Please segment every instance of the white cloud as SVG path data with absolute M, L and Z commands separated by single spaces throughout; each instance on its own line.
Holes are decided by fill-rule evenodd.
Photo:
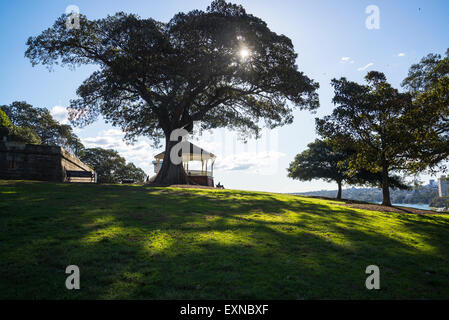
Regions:
M 398 53 L 397 56 L 399 57 L 403 57 L 407 54 L 403 53 Z
M 264 175 L 274 174 L 279 171 L 279 160 L 286 154 L 279 152 L 279 138 L 277 130 L 263 129 L 259 140 L 250 139 L 245 143 L 238 139 L 238 133 L 224 129 L 220 129 L 205 133 L 195 139 L 190 140 L 195 144 L 216 155 L 215 170 L 222 172 L 240 171 L 248 173 L 254 173 Z
M 222 158 L 218 157 L 215 164 L 215 170 L 226 171 L 244 171 L 248 173 L 263 174 L 272 174 L 276 172 L 278 168 L 277 167 L 278 161 L 286 154 L 276 151 L 264 151 L 262 152 L 244 152 L 232 155 L 226 156 Z
M 113 148 L 119 146 L 119 143 L 114 139 L 110 139 L 107 137 L 96 137 L 92 138 L 86 138 L 82 139 L 84 144 L 88 147 L 91 148 L 96 147 L 109 148 Z
M 73 131 L 76 135 L 80 135 L 83 131 L 84 130 L 83 128 L 73 127 L 72 126 Z
M 63 124 L 68 124 L 68 112 L 66 108 L 67 107 L 59 106 L 55 106 L 50 110 L 50 114 L 58 121 Z
M 354 61 L 353 59 L 352 61 L 350 57 L 342 57 L 340 61 L 340 63 L 344 64 L 346 63 L 350 63 L 350 64 L 354 63 Z
M 122 131 L 119 129 L 110 129 L 103 131 L 103 135 L 108 136 L 119 137 L 123 137 L 124 135 L 123 131 Z
M 137 166 L 143 169 L 149 176 L 153 175 L 153 167 L 152 162 L 154 159 L 154 155 L 160 152 L 153 149 L 149 141 L 145 141 L 144 139 L 140 139 L 133 144 L 128 144 L 123 140 L 124 134 L 120 129 L 109 129 L 103 131 L 96 137 L 91 137 L 81 138 L 83 144 L 88 148 L 92 148 L 99 147 L 105 149 L 114 149 L 129 162 L 133 162 Z
M 371 62 L 369 63 L 363 67 L 360 67 L 356 70 L 359 71 L 363 71 L 370 67 L 374 65 L 375 64 Z

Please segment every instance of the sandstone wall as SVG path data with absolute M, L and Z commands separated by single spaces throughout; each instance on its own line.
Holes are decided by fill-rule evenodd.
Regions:
M 63 149 L 62 147 L 61 149 L 61 163 L 63 172 L 65 178 L 65 172 L 68 171 L 83 171 L 94 172 L 94 169 L 90 167 L 82 162 L 77 158 Z M 73 182 L 93 182 L 93 180 L 89 178 L 71 178 L 70 181 Z
M 23 180 L 33 180 L 61 182 L 65 181 L 65 170 L 86 171 L 93 172 L 93 169 L 83 163 L 78 159 L 64 150 L 63 148 L 56 146 L 34 145 L 12 142 L 0 142 L 0 179 Z M 88 182 L 90 179 L 81 178 L 76 180 Z

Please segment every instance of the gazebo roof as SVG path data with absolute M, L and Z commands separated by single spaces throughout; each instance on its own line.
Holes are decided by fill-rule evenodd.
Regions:
M 180 141 L 183 152 L 182 154 L 183 162 L 194 161 L 205 161 L 210 160 L 214 161 L 217 157 L 215 155 L 187 141 Z M 155 156 L 155 159 L 159 160 L 163 160 L 164 158 L 165 152 L 161 152 Z M 184 150 L 189 150 L 189 152 L 184 152 Z

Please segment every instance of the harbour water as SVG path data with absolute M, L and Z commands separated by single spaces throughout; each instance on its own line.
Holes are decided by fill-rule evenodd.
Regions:
M 418 209 L 427 210 L 431 210 L 431 209 L 428 204 L 406 204 L 400 203 L 402 204 L 395 203 L 391 204 L 394 206 L 398 206 L 414 208 Z M 380 204 L 382 202 L 376 202 L 376 204 Z
M 431 210 L 431 209 L 428 204 L 393 204 L 393 206 L 400 206 L 413 208 L 425 210 Z

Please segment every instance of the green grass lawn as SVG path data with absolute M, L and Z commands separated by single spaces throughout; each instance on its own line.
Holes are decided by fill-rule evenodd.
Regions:
M 64 184 L 0 180 L 0 299 L 289 299 L 405 299 L 449 298 L 449 216 L 385 213 L 338 206 L 335 201 L 321 200 L 290 195 L 226 190 L 172 189 L 122 185 Z M 381 269 L 381 291 L 365 289 L 365 268 L 373 263 Z M 81 290 L 65 289 L 65 267 L 73 264 L 79 266 L 81 275 Z

